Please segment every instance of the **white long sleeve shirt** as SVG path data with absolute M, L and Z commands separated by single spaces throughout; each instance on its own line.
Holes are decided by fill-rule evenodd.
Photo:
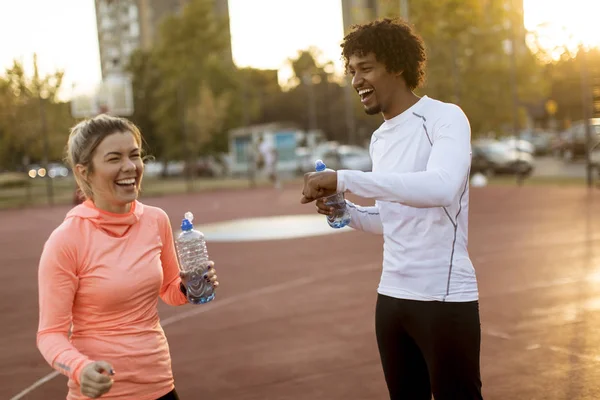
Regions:
M 376 199 L 375 206 L 362 208 L 347 201 L 351 216 L 350 227 L 384 236 L 383 268 L 378 292 L 391 297 L 427 301 L 473 301 L 478 299 L 478 287 L 475 271 L 467 251 L 469 190 L 468 181 L 471 160 L 470 125 L 466 116 L 458 106 L 424 96 L 414 105 L 401 114 L 383 123 L 372 135 L 370 149 L 373 165 L 372 172 L 338 170 L 338 192 L 350 192 L 362 197 Z

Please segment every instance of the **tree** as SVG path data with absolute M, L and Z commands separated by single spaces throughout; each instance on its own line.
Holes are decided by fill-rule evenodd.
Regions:
M 592 96 L 592 116 L 600 116 L 600 48 L 586 49 L 578 43 L 566 27 L 550 23 L 543 23 L 538 25 L 528 38 L 531 47 L 536 58 L 545 64 L 544 69 L 544 78 L 549 84 L 549 90 L 548 99 L 554 101 L 557 106 L 554 115 L 550 116 L 546 112 L 545 119 L 547 123 L 552 118 L 562 123 L 557 126 L 558 129 L 566 129 L 571 122 L 584 119 L 584 112 L 583 95 Z M 582 87 L 583 73 L 582 68 L 584 68 L 587 75 L 587 87 Z M 563 43 L 556 42 L 556 37 L 564 37 Z
M 224 61 L 222 55 L 226 48 L 228 39 L 226 22 L 214 15 L 213 2 L 208 0 L 193 0 L 186 5 L 181 14 L 168 16 L 162 24 L 157 45 L 153 52 L 152 58 L 156 64 L 156 69 L 160 78 L 155 88 L 156 107 L 150 118 L 160 138 L 162 147 L 161 154 L 168 158 L 188 156 L 185 153 L 185 144 L 177 146 L 175 144 L 190 137 L 189 129 L 203 129 L 200 121 L 192 127 L 185 123 L 190 119 L 185 115 L 190 110 L 197 109 L 201 103 L 201 87 L 210 87 L 210 92 L 218 96 L 229 87 L 234 87 L 233 66 Z
M 589 50 L 582 50 L 575 54 L 566 51 L 560 59 L 549 64 L 546 69 L 547 78 L 551 83 L 551 88 L 549 97 L 557 102 L 557 111 L 555 117 L 560 121 L 564 121 L 567 126 L 569 122 L 583 119 L 583 111 L 581 77 L 582 62 L 586 62 L 589 86 L 585 88 L 590 96 L 594 88 L 600 87 L 600 49 L 591 49 Z
M 219 95 L 215 95 L 209 86 L 206 84 L 200 87 L 196 103 L 189 108 L 186 114 L 187 119 L 187 123 L 193 133 L 188 139 L 189 150 L 197 153 L 204 146 L 210 142 L 214 134 L 222 131 L 224 124 L 228 108 L 231 102 L 229 93 L 223 93 Z
M 153 157 L 160 159 L 165 155 L 165 136 L 160 134 L 153 114 L 158 106 L 160 100 L 157 93 L 161 78 L 160 71 L 154 59 L 152 52 L 138 49 L 132 55 L 127 68 L 132 77 L 133 102 L 135 105 L 134 112 L 130 119 L 140 128 L 145 140 L 148 153 Z
M 281 117 L 279 108 L 283 92 L 278 82 L 278 70 L 262 70 L 251 68 L 243 68 L 238 70 L 236 74 L 239 81 L 237 93 L 243 106 L 241 123 L 245 125 L 264 123 L 277 120 Z
M 523 17 L 518 9 L 506 9 L 504 2 L 472 0 L 421 0 L 410 2 L 410 21 L 424 39 L 428 58 L 426 84 L 419 92 L 439 99 L 458 103 L 468 114 L 474 136 L 493 130 L 504 130 L 512 132 L 513 109 L 543 101 L 547 90 L 542 79 L 542 66 L 525 44 L 525 31 L 522 25 Z M 399 11 L 396 2 L 389 2 L 384 11 L 391 16 L 397 16 Z M 515 55 L 513 61 L 507 46 L 513 38 Z M 511 83 L 514 78 L 518 91 L 515 97 L 511 92 Z M 517 126 L 523 128 L 523 120 Z
M 5 76 L 0 78 L 0 162 L 4 168 L 13 168 L 28 160 L 32 162 L 40 162 L 44 157 L 44 151 L 41 112 L 46 118 L 46 125 L 48 132 L 48 160 L 58 160 L 62 158 L 69 130 L 74 121 L 69 112 L 69 104 L 58 101 L 58 95 L 62 86 L 63 72 L 59 71 L 42 76 L 39 72 L 37 60 L 37 55 L 33 54 L 33 76 L 27 76 L 23 64 L 15 59 L 12 66 L 5 71 Z

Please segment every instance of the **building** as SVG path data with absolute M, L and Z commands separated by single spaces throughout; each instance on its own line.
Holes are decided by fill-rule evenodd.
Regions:
M 138 5 L 141 23 L 141 45 L 144 49 L 148 49 L 152 47 L 156 40 L 159 32 L 159 28 L 163 18 L 168 15 L 179 12 L 190 0 L 136 0 Z M 213 0 L 215 15 L 225 18 L 227 26 L 226 30 L 229 34 L 230 29 L 229 24 L 229 15 L 228 0 Z M 231 43 L 226 50 L 225 58 L 232 61 Z M 229 43 L 231 42 L 229 37 Z
M 155 42 L 158 35 L 160 24 L 163 18 L 168 15 L 178 13 L 179 11 L 186 1 L 178 0 L 135 0 L 138 6 L 141 23 L 140 35 L 141 34 L 140 46 L 145 49 L 150 49 Z
M 271 122 L 273 123 L 258 124 L 232 129 L 229 133 L 229 144 L 230 154 L 229 173 L 234 176 L 247 176 L 255 173 L 254 166 L 257 144 L 260 137 L 273 145 L 277 152 L 278 156 L 276 169 L 281 176 L 293 176 L 299 173 L 302 174 L 308 170 L 303 168 L 297 153 L 300 147 L 305 147 L 312 149 L 324 141 L 324 134 L 319 130 L 308 132 L 301 129 L 295 124 L 282 122 Z M 315 160 L 310 160 L 308 164 L 312 164 Z
M 123 75 L 131 54 L 138 48 L 149 49 L 155 44 L 160 25 L 165 16 L 178 12 L 190 0 L 95 0 L 97 29 L 100 55 L 102 78 L 112 75 Z M 226 18 L 227 32 L 229 32 L 229 13 L 227 0 L 214 0 L 215 14 Z M 232 62 L 231 44 L 229 39 L 229 45 L 224 57 Z
M 401 16 L 406 19 L 410 19 L 410 4 L 417 4 L 417 0 L 341 0 L 343 20 L 344 33 L 347 33 L 352 25 L 367 22 L 382 17 L 388 17 Z M 515 38 L 520 50 L 524 48 L 525 42 L 526 31 L 524 23 L 524 13 L 523 0 L 480 0 L 483 7 L 489 7 L 493 5 L 501 5 L 506 12 L 505 28 L 510 24 L 515 26 Z
M 342 10 L 344 33 L 347 33 L 352 25 L 364 22 L 378 18 L 379 16 L 377 0 L 342 0 Z
M 141 43 L 139 12 L 136 0 L 96 0 L 96 16 L 101 67 L 103 81 L 108 76 L 122 74 L 133 51 L 139 47 Z
M 401 15 L 408 20 L 409 6 L 409 0 L 341 0 L 342 6 L 344 33 L 347 33 L 352 25 L 367 22 L 382 17 L 390 16 L 391 17 Z

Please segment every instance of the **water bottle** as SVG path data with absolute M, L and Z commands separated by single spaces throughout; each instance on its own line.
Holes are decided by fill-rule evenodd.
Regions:
M 193 304 L 203 304 L 212 301 L 215 296 L 214 289 L 211 283 L 205 280 L 205 275 L 208 269 L 208 261 L 209 261 L 204 234 L 194 229 L 192 223 L 194 215 L 190 212 L 185 212 L 181 227 L 181 231 L 175 241 L 181 270 L 185 272 L 191 272 L 186 285 L 187 295 L 188 301 Z
M 327 221 L 330 227 L 337 229 L 347 226 L 350 222 L 350 215 L 347 209 L 345 199 L 343 193 L 337 193 L 335 194 L 324 198 L 325 204 L 326 205 L 334 208 L 334 215 L 331 216 L 327 215 Z M 322 160 L 317 160 L 315 163 L 315 170 L 318 172 L 327 171 L 333 171 L 327 168 L 325 164 Z

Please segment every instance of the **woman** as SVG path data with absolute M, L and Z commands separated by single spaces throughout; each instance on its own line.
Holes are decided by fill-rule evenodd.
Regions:
M 73 128 L 68 139 L 67 158 L 86 200 L 68 213 L 63 223 L 51 234 L 44 247 L 39 266 L 39 295 L 40 315 L 37 343 L 39 350 L 51 366 L 68 377 L 68 400 L 88 398 L 150 400 L 178 399 L 175 391 L 168 344 L 160 323 L 157 309 L 158 297 L 171 306 L 187 304 L 185 293 L 185 275 L 180 273 L 170 222 L 165 212 L 158 208 L 145 205 L 137 201 L 144 169 L 141 151 L 142 138 L 137 126 L 124 119 L 102 115 L 80 123 Z M 206 277 L 216 288 L 218 283 L 212 261 Z

